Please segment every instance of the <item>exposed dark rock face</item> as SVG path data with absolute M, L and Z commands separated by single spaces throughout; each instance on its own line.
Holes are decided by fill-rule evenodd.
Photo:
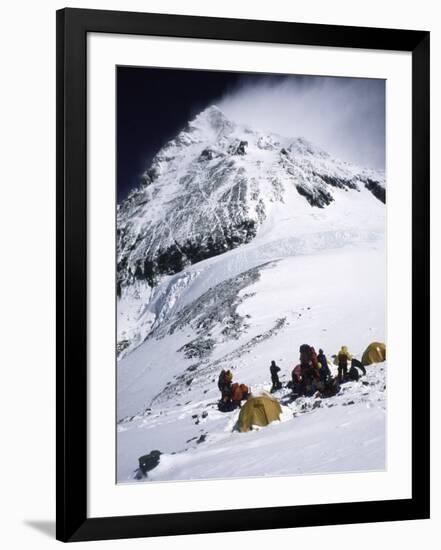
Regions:
M 189 239 L 183 243 L 176 243 L 169 246 L 164 250 L 157 251 L 155 256 L 147 256 L 144 261 L 138 260 L 132 278 L 141 280 L 145 279 L 151 287 L 155 286 L 161 275 L 172 275 L 181 271 L 188 266 L 208 258 L 216 256 L 243 244 L 250 242 L 256 236 L 256 222 L 252 220 L 244 220 L 234 227 L 226 227 L 224 231 L 218 231 L 208 236 L 198 243 Z M 118 265 L 118 271 L 124 271 L 124 259 Z
M 190 386 L 206 383 L 206 378 L 216 373 L 222 368 L 230 368 L 233 363 L 262 342 L 271 338 L 286 326 L 286 317 L 277 319 L 273 327 L 266 331 L 251 338 L 243 344 L 214 361 L 212 359 L 212 353 L 220 343 L 227 341 L 233 342 L 246 333 L 249 327 L 246 317 L 239 315 L 237 309 L 243 302 L 253 296 L 253 292 L 243 292 L 244 289 L 259 281 L 261 271 L 275 265 L 273 261 L 249 270 L 210 289 L 193 302 L 174 315 L 171 321 L 163 323 L 157 329 L 153 330 L 149 338 L 161 338 L 190 326 L 196 332 L 197 337 L 177 350 L 182 353 L 188 358 L 196 360 L 186 371 L 176 377 L 174 382 L 167 384 L 161 393 L 155 397 L 153 401 L 166 399 L 184 385 Z
M 205 338 L 201 336 L 194 340 L 186 344 L 177 351 L 183 351 L 186 358 L 201 358 L 205 357 L 211 353 L 214 347 L 215 341 L 210 338 Z
M 189 325 L 194 328 L 198 335 L 197 339 L 184 346 L 181 350 L 187 353 L 194 353 L 188 357 L 207 355 L 212 349 L 210 342 L 212 340 L 210 332 L 215 326 L 221 326 L 221 335 L 226 339 L 237 338 L 246 328 L 245 319 L 237 313 L 237 307 L 252 294 L 248 293 L 239 295 L 242 290 L 258 281 L 260 277 L 260 272 L 265 266 L 260 266 L 246 271 L 211 288 L 190 304 L 181 309 L 174 317 L 172 322 L 161 325 L 157 330 L 153 330 L 151 337 L 160 337 L 168 334 L 172 334 L 177 330 L 182 329 Z
M 142 477 L 147 477 L 149 471 L 153 469 L 158 465 L 160 461 L 161 451 L 157 450 L 154 450 L 149 453 L 138 458 L 139 468 L 135 477 L 137 479 L 142 479 Z
M 334 200 L 332 196 L 329 192 L 324 189 L 308 187 L 300 184 L 295 186 L 299 193 L 306 198 L 310 205 L 315 207 L 322 208 L 330 204 Z
M 223 155 L 220 151 L 219 151 L 209 147 L 205 148 L 200 155 L 199 160 L 202 162 L 206 161 L 210 161 Z
M 124 340 L 122 340 L 117 343 L 117 356 L 119 355 L 130 345 L 130 341 L 126 339 Z
M 357 183 L 354 180 L 341 178 L 336 176 L 332 176 L 325 174 L 313 174 L 319 177 L 327 184 L 337 188 L 344 189 L 354 189 L 354 190 L 358 189 Z
M 365 187 L 372 192 L 373 195 L 382 202 L 385 203 L 386 201 L 386 191 L 384 187 L 382 186 L 377 182 L 370 179 L 365 180 Z
M 240 155 L 242 156 L 246 154 L 246 149 L 248 145 L 248 142 L 244 140 L 236 140 L 236 141 L 232 143 L 228 149 L 228 153 L 232 155 Z

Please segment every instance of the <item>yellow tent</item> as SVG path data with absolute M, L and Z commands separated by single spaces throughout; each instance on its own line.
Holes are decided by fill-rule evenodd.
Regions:
M 369 365 L 373 363 L 377 363 L 382 362 L 386 360 L 386 347 L 384 343 L 374 342 L 368 346 L 364 352 L 362 357 L 362 361 L 361 361 L 363 365 Z
M 253 425 L 262 426 L 266 426 L 271 422 L 275 420 L 279 420 L 282 410 L 278 401 L 268 395 L 262 395 L 260 396 L 250 396 L 242 408 L 239 416 L 238 427 L 240 432 L 246 432 L 250 430 Z

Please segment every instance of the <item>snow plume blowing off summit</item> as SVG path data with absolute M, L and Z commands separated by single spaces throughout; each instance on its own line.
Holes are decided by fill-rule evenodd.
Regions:
M 143 182 L 117 208 L 117 352 L 118 482 L 132 482 L 138 458 L 154 451 L 160 462 L 144 481 L 199 479 L 384 469 L 385 460 L 385 365 L 369 370 L 364 381 L 350 383 L 344 392 L 323 403 L 308 397 L 291 403 L 283 392 L 281 423 L 244 435 L 234 431 L 239 411 L 223 413 L 217 409 L 218 391 L 216 381 L 221 369 L 231 369 L 235 381 L 246 383 L 256 393 L 271 389 L 269 366 L 274 359 L 281 368 L 281 383 L 286 384 L 297 361 L 299 346 L 306 342 L 332 355 L 344 344 L 358 358 L 368 343 L 385 341 L 385 234 L 386 185 L 380 153 L 366 147 L 356 163 L 354 141 L 370 143 L 376 133 L 381 144 L 381 124 L 367 116 L 376 101 L 381 104 L 381 92 L 365 92 L 371 100 L 357 99 L 358 84 L 335 84 L 333 78 L 309 87 L 300 77 L 292 94 L 289 79 L 237 89 L 221 99 L 219 106 L 209 105 L 159 150 L 143 176 Z M 355 120 L 358 100 L 363 107 Z M 328 154 L 340 146 L 342 154 Z M 365 128 L 356 128 L 362 117 Z
M 216 102 L 222 111 L 231 119 L 254 128 L 286 136 L 301 136 L 321 147 L 332 155 L 362 167 L 383 170 L 385 166 L 385 81 L 377 79 L 365 79 L 307 76 L 265 77 L 244 81 Z

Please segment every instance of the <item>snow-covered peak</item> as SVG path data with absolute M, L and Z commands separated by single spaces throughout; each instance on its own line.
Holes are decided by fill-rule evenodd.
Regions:
M 305 137 L 300 136 L 291 142 L 287 149 L 292 156 L 301 155 L 308 155 L 326 159 L 330 158 L 330 155 L 325 151 L 304 138 Z
M 354 205 L 361 202 L 372 220 L 382 216 L 386 194 L 384 174 L 359 168 L 334 158 L 302 137 L 289 138 L 246 127 L 231 120 L 216 106 L 212 105 L 197 115 L 177 136 L 162 147 L 144 174 L 143 183 L 118 208 L 118 292 L 139 281 L 146 281 L 153 290 L 164 277 L 178 273 L 189 266 L 247 244 L 271 233 L 280 233 L 283 219 L 295 219 L 295 233 L 317 227 L 317 210 L 327 210 L 332 204 L 332 224 L 337 223 L 340 228 L 351 227 L 355 220 L 351 214 Z
M 208 133 L 212 133 L 214 137 L 219 137 L 220 133 L 229 134 L 235 129 L 236 125 L 226 117 L 224 113 L 215 105 L 212 105 L 201 112 L 189 123 L 189 127 L 192 131 L 197 130 Z

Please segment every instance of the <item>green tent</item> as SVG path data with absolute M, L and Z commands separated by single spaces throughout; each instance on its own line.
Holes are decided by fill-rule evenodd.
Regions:
M 374 342 L 368 346 L 364 352 L 362 357 L 362 361 L 361 361 L 363 365 L 369 365 L 375 363 L 384 362 L 386 359 L 386 347 L 384 343 Z
M 281 406 L 277 400 L 268 395 L 262 395 L 260 396 L 250 396 L 245 404 L 242 408 L 239 416 L 238 425 L 240 432 L 246 432 L 250 430 L 253 425 L 262 426 L 266 426 L 274 420 L 280 420 L 280 415 L 282 412 Z

